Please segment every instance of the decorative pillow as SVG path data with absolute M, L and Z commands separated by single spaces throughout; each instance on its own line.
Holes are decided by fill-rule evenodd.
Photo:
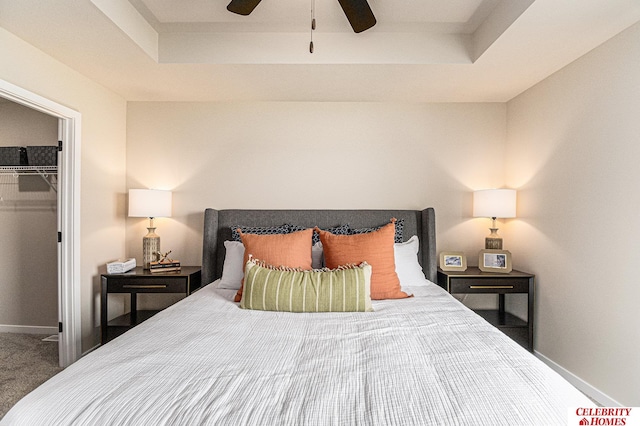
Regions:
M 287 234 L 291 232 L 291 230 L 287 224 L 285 224 L 278 226 L 265 227 L 251 226 L 230 226 L 233 241 L 241 242 L 240 235 L 238 231 L 239 229 L 242 233 L 249 234 L 263 235 L 282 234 Z
M 339 225 L 337 226 L 324 229 L 326 231 L 336 235 L 349 235 L 349 234 L 351 230 L 348 224 L 342 224 L 344 225 Z M 313 239 L 314 243 L 320 243 L 320 240 L 319 233 L 314 231 L 313 235 Z
M 405 298 L 410 296 L 401 290 L 398 276 L 395 270 L 394 247 L 395 217 L 389 224 L 382 226 L 379 230 L 368 233 L 352 235 L 336 235 L 318 229 L 324 252 L 325 264 L 328 268 L 334 269 L 340 265 L 351 264 L 358 264 L 365 261 L 372 266 L 371 289 L 371 298 L 376 300 L 385 299 Z
M 404 219 L 399 219 L 401 220 L 396 220 L 395 225 L 394 243 L 403 243 L 403 237 Z M 350 227 L 349 235 L 352 235 L 368 233 L 376 231 L 387 225 L 381 225 L 377 227 L 364 228 L 352 229 Z
M 233 241 L 224 241 L 225 250 L 225 254 L 222 277 L 218 285 L 218 288 L 239 290 L 241 286 L 244 273 L 243 270 L 243 264 L 245 248 L 241 242 Z
M 310 228 L 305 230 L 286 234 L 261 235 L 253 234 L 246 234 L 240 231 L 240 234 L 245 250 L 243 265 L 250 255 L 272 265 L 293 268 L 299 268 L 303 270 L 308 270 L 312 269 L 312 250 L 311 237 L 314 230 Z M 241 299 L 243 290 L 242 286 L 238 291 L 234 300 L 238 303 Z
M 395 269 L 400 281 L 401 287 L 404 287 L 408 285 L 425 285 L 425 276 L 421 265 L 419 264 L 417 256 L 419 249 L 419 242 L 418 237 L 414 235 L 407 241 L 403 243 L 398 243 L 394 244 Z
M 358 266 L 352 265 L 345 266 L 332 270 L 309 270 L 305 271 L 288 268 L 276 268 L 250 258 L 245 267 L 246 275 L 244 292 L 240 304 L 240 308 L 270 311 L 303 312 L 356 312 L 373 311 L 371 303 L 370 290 L 370 282 L 372 269 L 370 265 L 363 263 Z
M 320 228 L 322 229 L 337 235 L 349 235 L 351 230 L 348 224 L 344 224 L 342 225 L 338 225 L 334 227 L 326 228 Z M 290 232 L 302 230 L 307 228 L 297 225 L 286 225 L 289 226 Z M 316 244 L 320 242 L 319 234 L 314 231 L 313 236 L 313 244 Z

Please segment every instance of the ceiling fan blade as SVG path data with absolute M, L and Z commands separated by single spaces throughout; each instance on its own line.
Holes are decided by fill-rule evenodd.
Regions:
M 227 10 L 234 13 L 242 15 L 249 15 L 255 8 L 259 4 L 261 0 L 231 0 L 227 7 Z
M 377 21 L 367 1 L 368 0 L 338 0 L 343 10 L 355 33 L 358 33 L 366 30 L 374 26 Z

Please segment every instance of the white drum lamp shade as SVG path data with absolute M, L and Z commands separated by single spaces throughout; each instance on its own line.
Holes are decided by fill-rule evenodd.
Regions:
M 143 264 L 145 269 L 149 268 L 151 262 L 158 260 L 158 254 L 160 251 L 160 237 L 156 234 L 153 219 L 157 217 L 170 217 L 172 212 L 172 191 L 146 189 L 129 189 L 129 206 L 128 217 L 148 217 L 150 221 L 148 229 L 148 234 L 143 237 Z
M 475 191 L 473 197 L 473 217 L 502 218 L 512 218 L 516 217 L 516 190 L 510 189 L 487 189 Z
M 172 212 L 172 191 L 148 189 L 129 189 L 129 206 L 128 217 L 147 217 L 151 218 L 160 217 L 170 217 Z
M 496 223 L 496 218 L 512 218 L 516 217 L 516 190 L 512 189 L 486 189 L 473 192 L 473 217 L 485 217 L 493 219 L 491 230 L 491 234 L 485 239 L 485 248 L 490 249 L 502 249 L 502 239 L 497 233 L 498 229 Z

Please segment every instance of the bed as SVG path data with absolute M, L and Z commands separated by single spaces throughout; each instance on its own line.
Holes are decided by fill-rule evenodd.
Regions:
M 210 284 L 114 340 L 87 355 L 27 395 L 2 418 L 1 425 L 323 425 L 565 425 L 569 407 L 594 406 L 591 401 L 535 357 L 434 284 L 436 275 L 435 214 L 431 208 L 423 210 L 205 210 L 202 279 Z M 269 227 L 286 223 L 294 226 L 328 228 L 345 223 L 355 229 L 374 228 L 387 223 L 392 216 L 403 223 L 403 242 L 416 235 L 420 250 L 413 255 L 424 276 L 401 280 L 402 289 L 414 297 L 372 301 L 373 312 L 290 313 L 242 309 L 233 300 L 236 290 L 220 288 L 226 256 L 225 241 L 231 241 L 231 227 L 239 225 Z

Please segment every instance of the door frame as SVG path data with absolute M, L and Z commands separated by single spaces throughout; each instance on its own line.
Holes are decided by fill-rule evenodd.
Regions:
M 65 367 L 76 361 L 81 355 L 81 297 L 80 260 L 80 172 L 81 116 L 79 112 L 10 83 L 0 79 L 0 96 L 19 104 L 58 118 L 59 122 L 58 139 L 63 142 L 63 150 L 59 153 L 58 188 L 58 230 L 62 237 L 58 245 L 58 315 L 61 331 L 59 335 L 59 362 L 61 367 Z

